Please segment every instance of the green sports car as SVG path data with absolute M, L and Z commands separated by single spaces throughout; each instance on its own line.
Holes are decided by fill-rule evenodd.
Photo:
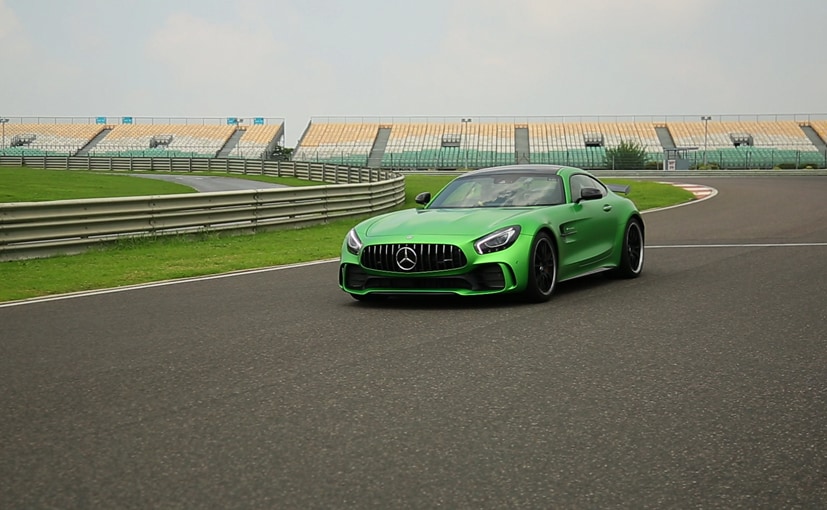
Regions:
M 628 187 L 606 185 L 590 173 L 577 168 L 548 165 L 510 165 L 468 172 L 454 179 L 433 197 L 423 192 L 415 198 L 422 208 L 392 212 L 365 220 L 349 231 L 343 243 L 339 275 L 339 286 L 356 299 L 365 300 L 390 295 L 432 294 L 478 295 L 505 293 L 520 294 L 532 301 L 543 301 L 552 297 L 556 283 L 606 270 L 620 277 L 633 278 L 641 275 L 644 259 L 644 223 L 634 203 L 616 192 L 628 193 Z

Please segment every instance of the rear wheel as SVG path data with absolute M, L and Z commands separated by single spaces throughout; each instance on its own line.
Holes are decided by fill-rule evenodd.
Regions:
M 644 261 L 644 237 L 643 228 L 640 220 L 634 218 L 628 221 L 624 234 L 620 264 L 614 272 L 615 275 L 624 278 L 636 278 L 641 274 Z
M 528 280 L 525 291 L 525 297 L 529 300 L 535 302 L 547 301 L 551 296 L 556 285 L 558 264 L 555 248 L 550 236 L 546 233 L 540 233 L 535 236 L 532 246 L 529 259 Z

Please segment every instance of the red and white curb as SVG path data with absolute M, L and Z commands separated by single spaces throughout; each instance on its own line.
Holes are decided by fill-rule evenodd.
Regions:
M 675 186 L 686 190 L 690 192 L 694 195 L 696 200 L 701 200 L 712 197 L 717 194 L 717 190 L 713 188 L 707 186 L 694 184 L 688 184 L 668 182 L 662 182 L 662 184 L 667 184 Z
M 659 182 L 662 184 L 670 185 L 684 189 L 691 192 L 694 196 L 694 200 L 675 205 L 659 208 L 649 209 L 642 212 L 646 213 L 660 211 L 671 209 L 697 203 L 701 201 L 709 199 L 717 195 L 718 191 L 717 189 L 702 185 L 668 182 Z
M 672 183 L 668 183 L 674 186 L 679 187 L 686 190 L 691 192 L 695 196 L 696 200 L 702 200 L 708 198 L 717 194 L 717 190 L 703 185 L 690 184 Z

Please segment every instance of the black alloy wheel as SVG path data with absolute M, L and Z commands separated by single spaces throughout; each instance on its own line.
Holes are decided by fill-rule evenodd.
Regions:
M 528 280 L 525 292 L 526 297 L 532 302 L 541 302 L 550 299 L 556 286 L 558 265 L 555 247 L 549 235 L 543 232 L 536 235 L 531 250 Z
M 633 218 L 627 223 L 625 231 L 620 264 L 618 268 L 615 270 L 615 274 L 624 278 L 637 278 L 641 273 L 643 268 L 644 258 L 644 235 L 642 226 L 640 220 Z

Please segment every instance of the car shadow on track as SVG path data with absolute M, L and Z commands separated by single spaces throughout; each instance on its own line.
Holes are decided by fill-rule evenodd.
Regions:
M 439 294 L 400 296 L 386 296 L 376 300 L 362 301 L 354 301 L 349 305 L 367 308 L 389 309 L 424 310 L 449 309 L 457 310 L 470 309 L 484 309 L 518 307 L 547 305 L 561 299 L 566 299 L 566 295 L 576 295 L 611 284 L 615 280 L 606 274 L 596 274 L 558 284 L 550 301 L 541 303 L 531 303 L 518 294 L 507 295 L 465 296 L 459 296 L 451 294 Z

